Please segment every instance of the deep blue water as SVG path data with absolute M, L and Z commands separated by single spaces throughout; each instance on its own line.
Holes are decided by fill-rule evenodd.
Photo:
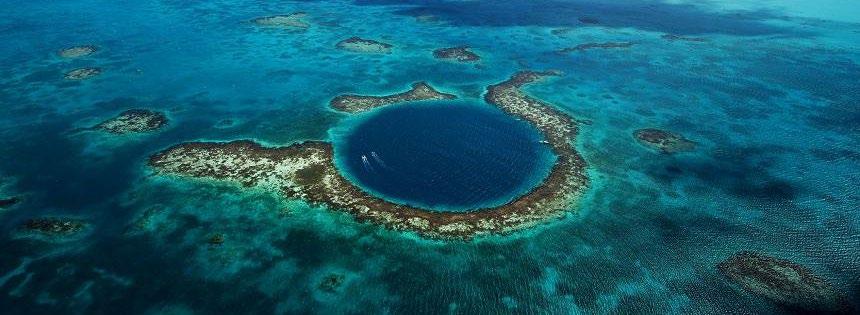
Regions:
M 208 1 L 0 0 L 0 197 L 21 196 L 22 203 L 0 212 L 0 314 L 385 313 L 516 314 L 773 314 L 785 312 L 778 304 L 738 288 L 717 271 L 715 265 L 740 250 L 755 251 L 803 264 L 860 306 L 860 89 L 860 5 L 855 1 L 691 1 L 687 0 L 411 1 L 376 0 L 306 1 L 216 0 Z M 342 213 L 236 185 L 155 175 L 144 163 L 150 154 L 184 141 L 254 139 L 275 146 L 310 140 L 343 141 L 351 129 L 375 114 L 352 116 L 330 110 L 328 103 L 338 93 L 379 94 L 399 93 L 420 80 L 471 103 L 480 103 L 485 87 L 524 69 L 558 69 L 565 75 L 527 87 L 526 91 L 584 122 L 574 145 L 586 161 L 591 185 L 583 200 L 562 219 L 511 235 L 460 242 L 431 241 L 356 221 Z M 70 133 L 134 107 L 165 111 L 171 119 L 166 129 L 150 135 L 119 137 L 96 132 Z M 71 216 L 91 222 L 92 229 L 79 240 L 57 243 L 19 237 L 16 231 L 27 219 L 42 216 Z M 640 128 L 664 128 L 698 142 L 697 150 L 670 156 L 640 146 L 631 135 Z M 311 27 L 301 33 L 259 28 L 247 22 L 258 16 L 306 11 Z M 353 35 L 394 44 L 390 55 L 366 55 L 340 51 L 334 44 Z M 434 49 L 468 44 L 483 60 L 467 64 L 438 61 L 431 56 Z M 73 61 L 56 57 L 59 48 L 86 44 L 99 46 L 99 53 Z M 84 82 L 66 82 L 62 73 L 78 67 L 101 67 L 103 75 Z M 599 49 L 563 54 L 556 51 L 584 43 L 632 42 L 627 49 Z M 320 282 L 331 274 L 344 275 L 342 286 L 333 292 L 319 289 Z M 134 229 L 135 219 L 155 208 L 149 224 Z M 226 242 L 215 248 L 206 242 L 213 233 L 224 233 Z M 666 40 L 666 34 L 687 36 L 698 41 Z M 501 193 L 478 197 L 491 204 Z
M 533 187 L 548 174 L 552 164 L 552 153 L 548 146 L 541 143 L 542 137 L 534 127 L 487 105 L 474 102 L 448 102 L 417 104 L 384 108 L 357 123 L 337 145 L 337 157 L 349 172 L 350 177 L 371 191 L 390 200 L 447 211 L 459 211 L 503 204 Z

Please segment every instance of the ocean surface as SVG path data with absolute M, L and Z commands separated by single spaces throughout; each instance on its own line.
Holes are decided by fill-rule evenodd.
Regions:
M 399 203 L 442 211 L 458 212 L 502 205 L 536 187 L 548 174 L 555 160 L 549 147 L 535 128 L 523 121 L 518 120 L 491 106 L 475 102 L 436 101 L 432 103 L 401 105 L 381 109 L 338 127 L 334 132 L 336 155 L 342 170 L 356 183 L 376 196 Z
M 0 10 L 0 199 L 18 197 L 22 201 L 0 211 L 0 313 L 9 314 L 416 313 L 443 314 L 769 314 L 787 311 L 776 302 L 737 287 L 715 267 L 739 251 L 755 251 L 801 264 L 829 283 L 857 308 L 860 300 L 860 3 L 851 1 L 521 0 L 491 1 L 404 1 L 382 0 L 318 1 L 204 1 L 4 0 Z M 587 163 L 590 185 L 581 201 L 560 218 L 513 234 L 455 241 L 432 240 L 355 221 L 350 215 L 279 196 L 276 192 L 213 181 L 158 175 L 147 165 L 147 157 L 180 142 L 251 139 L 272 147 L 317 139 L 347 144 L 362 122 L 391 116 L 420 123 L 467 124 L 469 117 L 491 129 L 441 131 L 426 136 L 455 143 L 480 136 L 489 141 L 475 146 L 481 156 L 497 156 L 508 138 L 530 144 L 509 158 L 532 163 L 510 165 L 513 179 L 478 197 L 461 192 L 442 202 L 427 191 L 395 198 L 427 203 L 472 205 L 497 203 L 539 182 L 546 158 L 532 129 L 470 108 L 452 120 L 410 104 L 353 116 L 329 108 L 332 97 L 347 93 L 379 95 L 403 92 L 414 82 L 423 81 L 480 108 L 486 87 L 527 69 L 561 71 L 564 75 L 528 86 L 525 91 L 581 121 L 575 147 Z M 157 132 L 129 135 L 81 130 L 136 107 L 166 112 L 169 124 Z M 57 242 L 19 234 L 27 219 L 67 216 L 90 224 L 79 237 Z M 697 143 L 694 151 L 666 155 L 640 145 L 632 134 L 643 127 L 671 130 Z M 308 29 L 294 30 L 261 27 L 249 22 L 256 17 L 305 11 Z M 336 42 L 355 36 L 393 44 L 391 54 L 364 54 L 335 49 Z M 467 44 L 482 60 L 465 64 L 434 59 L 432 50 Z M 58 50 L 75 45 L 96 45 L 98 52 L 75 60 L 58 57 Z M 101 75 L 80 82 L 64 79 L 64 73 L 80 67 L 100 67 Z M 387 162 L 383 130 L 371 128 L 373 149 Z M 630 43 L 624 47 L 560 51 L 587 43 Z M 363 182 L 354 160 L 340 161 L 358 181 Z M 428 152 L 445 151 L 428 141 Z M 421 135 L 416 129 L 406 128 L 403 135 Z M 212 235 L 223 236 L 220 244 L 211 244 Z M 419 149 L 421 139 L 408 138 Z

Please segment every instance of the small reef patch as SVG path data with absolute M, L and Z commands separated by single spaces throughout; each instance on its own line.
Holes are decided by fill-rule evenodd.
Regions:
M 669 154 L 673 153 L 690 151 L 694 150 L 696 146 L 695 142 L 687 139 L 679 134 L 664 130 L 652 128 L 650 128 L 636 130 L 633 135 L 641 145 Z
M 562 49 L 558 52 L 562 53 L 578 52 L 595 49 L 612 49 L 629 48 L 635 44 L 631 42 L 605 42 L 603 43 L 590 43 L 580 44 L 576 46 Z
M 330 106 L 337 110 L 345 112 L 354 113 L 366 111 L 371 109 L 396 103 L 405 102 L 427 100 L 440 100 L 453 99 L 457 98 L 455 95 L 439 92 L 425 82 L 418 82 L 413 84 L 411 89 L 404 92 L 382 96 L 376 96 L 356 95 L 350 94 L 337 96 L 330 102 Z
M 450 60 L 454 60 L 460 62 L 471 62 L 481 60 L 480 56 L 473 52 L 469 50 L 469 46 L 460 46 L 458 47 L 444 48 L 433 50 L 433 56 L 438 59 Z
M 47 241 L 64 241 L 73 239 L 81 234 L 89 225 L 86 221 L 65 217 L 42 217 L 29 219 L 22 224 L 19 230 L 19 236 L 36 238 Z
M 325 292 L 332 293 L 336 292 L 343 284 L 346 278 L 344 274 L 336 273 L 331 273 L 322 278 L 318 286 L 319 289 Z
M 691 37 L 672 34 L 665 34 L 661 36 L 661 38 L 670 41 L 678 41 L 699 42 L 706 42 L 707 40 L 708 39 L 697 37 Z
M 307 14 L 303 12 L 297 12 L 289 14 L 268 16 L 256 18 L 250 21 L 258 26 L 297 30 L 302 30 L 307 29 L 310 25 L 305 20 Z
M 88 45 L 82 45 L 80 46 L 75 46 L 62 49 L 57 53 L 60 57 L 70 59 L 79 58 L 83 57 L 88 56 L 98 51 L 98 49 L 96 46 Z
M 131 109 L 123 112 L 116 116 L 97 125 L 91 129 L 101 130 L 116 134 L 139 133 L 150 132 L 158 130 L 167 124 L 168 120 L 165 114 L 160 112 L 144 109 Z
M 341 41 L 336 44 L 336 48 L 344 50 L 354 52 L 364 53 L 387 54 L 391 53 L 393 45 L 373 40 L 365 39 L 358 37 L 352 37 Z
M 341 174 L 334 164 L 332 144 L 326 142 L 312 141 L 281 147 L 265 147 L 252 141 L 244 140 L 229 142 L 192 142 L 179 144 L 151 156 L 147 164 L 159 173 L 230 181 L 248 187 L 262 187 L 282 192 L 287 197 L 298 198 L 351 214 L 358 221 L 378 224 L 394 230 L 413 231 L 425 237 L 467 239 L 482 235 L 505 233 L 533 226 L 561 216 L 571 210 L 588 185 L 585 162 L 574 148 L 577 126 L 573 119 L 548 104 L 524 94 L 519 88 L 545 77 L 560 75 L 555 72 L 527 72 L 519 72 L 506 81 L 489 87 L 485 97 L 486 102 L 513 116 L 531 124 L 539 130 L 557 158 L 545 180 L 531 191 L 503 205 L 466 212 L 441 212 L 397 204 L 370 195 L 354 185 Z
M 63 77 L 68 80 L 73 80 L 77 81 L 84 80 L 100 75 L 103 71 L 99 68 L 86 68 L 80 68 L 72 70 L 68 72 Z
M 851 307 L 846 301 L 845 297 L 825 280 L 817 276 L 810 270 L 793 262 L 750 251 L 742 251 L 730 257 L 717 265 L 718 270 L 731 281 L 749 292 L 765 297 L 790 310 L 805 313 L 852 313 Z

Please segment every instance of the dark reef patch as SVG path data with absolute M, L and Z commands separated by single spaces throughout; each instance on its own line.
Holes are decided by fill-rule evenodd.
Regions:
M 256 18 L 250 21 L 258 26 L 297 30 L 303 30 L 311 26 L 304 20 L 307 14 L 303 12 L 296 12 L 288 14 L 267 16 Z
M 585 24 L 592 24 L 592 25 L 601 23 L 599 21 L 599 20 L 593 17 L 579 17 L 577 20 L 582 23 Z
M 393 45 L 375 40 L 365 39 L 358 37 L 352 37 L 341 41 L 336 44 L 336 48 L 348 51 L 363 53 L 390 54 Z
M 84 57 L 92 54 L 98 51 L 98 47 L 91 45 L 83 45 L 79 46 L 75 46 L 62 49 L 57 53 L 60 57 L 65 58 L 71 59 Z
M 28 231 L 34 232 L 51 237 L 59 237 L 75 235 L 85 229 L 89 225 L 84 221 L 70 218 L 58 217 L 45 217 L 41 218 L 35 218 L 25 221 L 22 228 Z
M 223 143 L 213 142 L 192 142 L 179 144 L 151 156 L 147 163 L 160 173 L 230 181 L 247 187 L 256 186 L 278 190 L 287 197 L 300 198 L 314 204 L 326 205 L 330 209 L 350 213 L 356 220 L 375 223 L 394 230 L 409 230 L 427 237 L 468 239 L 480 235 L 505 233 L 533 226 L 564 215 L 581 197 L 588 184 L 585 169 L 585 162 L 574 148 L 577 126 L 573 119 L 550 105 L 529 96 L 520 90 L 522 86 L 549 76 L 560 75 L 555 72 L 526 72 L 517 73 L 506 81 L 488 87 L 485 100 L 508 114 L 530 123 L 542 133 L 557 159 L 546 179 L 531 191 L 504 205 L 467 212 L 440 212 L 396 204 L 371 196 L 348 181 L 334 165 L 332 144 L 322 142 L 306 142 L 283 147 L 267 148 L 248 140 Z
M 84 80 L 100 75 L 103 71 L 99 68 L 80 68 L 69 71 L 63 77 L 68 80 Z
M 594 49 L 613 49 L 626 48 L 630 47 L 635 44 L 631 42 L 604 42 L 602 43 L 588 43 L 580 44 L 576 46 L 572 47 L 564 48 L 559 51 L 560 53 L 579 52 Z
M 222 233 L 216 233 L 207 238 L 207 243 L 211 246 L 218 246 L 222 245 L 225 241 L 226 237 L 226 235 Z
M 469 50 L 469 46 L 457 46 L 459 47 L 444 48 L 438 49 L 433 51 L 433 56 L 438 59 L 455 60 L 461 62 L 471 62 L 481 60 L 480 56 L 473 52 Z
M 371 109 L 396 103 L 426 100 L 437 100 L 456 99 L 455 95 L 443 93 L 436 90 L 425 82 L 418 82 L 413 84 L 409 91 L 383 96 L 371 96 L 350 94 L 337 96 L 330 102 L 330 106 L 335 109 L 340 111 L 353 113 L 365 111 Z
M 165 114 L 160 112 L 144 109 L 131 109 L 123 112 L 117 116 L 96 125 L 93 129 L 103 130 L 115 134 L 140 133 L 156 131 L 166 125 L 168 120 Z
M 674 34 L 665 34 L 660 37 L 663 39 L 671 41 L 678 41 L 699 42 L 706 42 L 707 40 L 706 38 L 696 37 L 683 36 Z
M 691 151 L 695 149 L 696 143 L 685 138 L 681 135 L 668 131 L 654 128 L 638 129 L 634 132 L 634 136 L 641 144 L 668 154 L 679 152 Z
M 743 251 L 734 255 L 717 265 L 717 269 L 731 281 L 745 290 L 767 298 L 791 311 L 806 313 L 810 312 L 821 313 L 840 313 L 849 314 L 854 312 L 843 295 L 825 280 L 819 277 L 805 267 L 787 260 L 781 259 L 750 251 Z
M 341 287 L 345 280 L 345 275 L 338 273 L 332 273 L 325 276 L 320 282 L 318 286 L 319 289 L 325 292 L 332 293 L 337 291 Z
M 21 202 L 21 199 L 18 197 L 10 197 L 8 198 L 0 198 L 0 209 L 5 209 L 10 208 L 15 205 Z

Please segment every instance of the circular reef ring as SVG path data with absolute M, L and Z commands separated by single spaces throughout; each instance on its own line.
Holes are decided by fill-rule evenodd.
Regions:
M 342 175 L 335 165 L 332 145 L 328 142 L 310 141 L 283 147 L 266 147 L 249 140 L 226 142 L 192 142 L 179 144 L 151 156 L 148 164 L 159 172 L 192 177 L 231 181 L 247 186 L 267 187 L 281 192 L 287 197 L 303 199 L 311 203 L 324 205 L 331 209 L 348 212 L 359 221 L 375 223 L 394 230 L 413 231 L 427 238 L 458 239 L 469 239 L 479 235 L 501 234 L 533 226 L 564 215 L 579 199 L 588 186 L 585 162 L 573 146 L 577 133 L 575 120 L 546 103 L 525 94 L 520 87 L 548 76 L 558 76 L 558 72 L 550 71 L 540 72 L 522 71 L 503 82 L 488 87 L 484 100 L 508 114 L 530 123 L 542 133 L 557 159 L 545 180 L 531 191 L 503 205 L 466 212 L 442 212 L 397 204 L 372 196 L 354 185 Z M 384 96 L 341 95 L 331 101 L 332 108 L 346 112 L 358 112 L 406 101 L 453 99 L 457 96 L 438 92 L 425 83 L 415 83 L 410 91 Z

